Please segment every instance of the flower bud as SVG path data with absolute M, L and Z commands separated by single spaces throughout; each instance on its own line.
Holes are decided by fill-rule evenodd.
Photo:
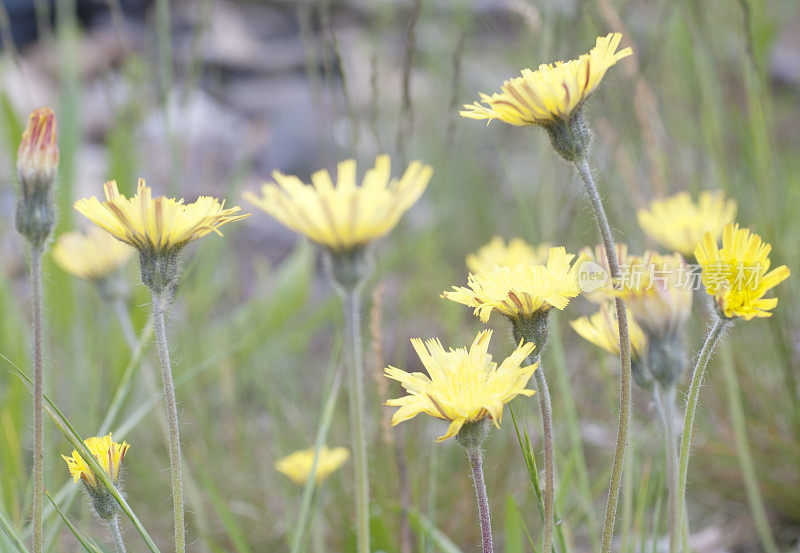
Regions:
M 591 145 L 592 133 L 582 114 L 581 107 L 566 119 L 558 118 L 544 125 L 550 138 L 552 145 L 556 152 L 569 162 L 578 162 L 587 157 Z
M 17 163 L 17 170 L 20 192 L 16 215 L 16 229 L 34 245 L 41 246 L 50 234 L 55 222 L 55 214 L 52 202 L 52 185 L 58 168 L 59 152 L 56 142 L 57 134 L 57 124 L 54 111 L 46 106 L 35 110 L 31 113 L 18 150 Z

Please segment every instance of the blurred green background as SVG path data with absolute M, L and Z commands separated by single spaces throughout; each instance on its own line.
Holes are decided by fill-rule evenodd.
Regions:
M 352 156 L 364 167 L 380 152 L 392 153 L 396 175 L 409 159 L 421 159 L 436 168 L 428 191 L 394 232 L 378 244 L 365 310 L 365 363 L 370 411 L 373 550 L 393 553 L 475 551 L 480 537 L 464 452 L 454 443 L 433 444 L 444 424 L 423 416 L 390 430 L 384 400 L 401 392 L 379 375 L 386 364 L 420 371 L 407 338 L 439 336 L 447 346 L 467 345 L 481 326 L 468 309 L 437 298 L 440 292 L 466 280 L 464 257 L 496 234 L 579 249 L 597 242 L 596 230 L 573 170 L 553 154 L 544 132 L 461 119 L 457 109 L 525 68 L 586 52 L 600 34 L 620 30 L 636 55 L 612 68 L 587 106 L 595 137 L 592 164 L 617 238 L 636 250 L 652 246 L 636 225 L 635 212 L 652 199 L 682 190 L 720 189 L 739 202 L 738 220 L 773 244 L 772 261 L 800 271 L 800 7 L 795 0 L 686 0 L 262 1 L 200 0 L 147 4 L 60 0 L 35 3 L 39 38 L 26 44 L 11 1 L 0 12 L 0 133 L 4 171 L 0 171 L 0 352 L 27 370 L 30 362 L 27 255 L 13 224 L 16 148 L 28 110 L 43 104 L 55 107 L 59 121 L 58 233 L 86 226 L 70 205 L 81 196 L 97 194 L 108 177 L 130 193 L 140 175 L 158 192 L 190 198 L 208 192 L 253 212 L 240 197 L 278 169 L 302 177 Z M 316 250 L 260 212 L 191 248 L 168 323 L 187 468 L 188 534 L 193 552 L 288 551 L 302 491 L 274 470 L 274 460 L 313 443 L 337 358 L 341 309 Z M 763 551 L 750 509 L 760 495 L 779 549 L 797 548 L 800 530 L 800 325 L 797 278 L 791 278 L 776 289 L 780 302 L 771 319 L 738 323 L 712 361 L 701 400 L 688 492 L 693 551 Z M 109 428 L 133 445 L 125 461 L 128 500 L 164 552 L 171 542 L 168 456 L 157 412 L 163 407 L 142 378 L 155 361 L 149 342 L 128 386 L 119 387 L 132 356 L 115 314 L 89 285 L 66 274 L 49 259 L 46 263 L 46 392 L 87 437 L 98 431 L 118 390 L 123 402 Z M 566 322 L 592 310 L 581 298 L 555 317 L 556 334 L 544 357 L 555 405 L 558 508 L 564 542 L 570 552 L 596 549 L 615 433 L 618 364 L 571 332 Z M 621 552 L 662 549 L 666 523 L 663 454 L 655 415 L 646 395 L 636 390 L 631 443 L 617 528 Z M 526 528 L 537 545 L 541 521 L 510 416 L 486 444 L 486 466 L 499 552 L 531 551 Z M 30 499 L 30 392 L 5 368 L 0 371 L 0 510 L 26 544 Z M 342 552 L 354 549 L 350 464 L 324 483 L 310 547 Z M 46 427 L 46 486 L 67 507 L 72 486 L 59 455 L 72 450 L 51 424 Z M 129 310 L 138 332 L 145 328 L 150 300 L 131 262 Z M 528 427 L 537 457 L 541 448 L 536 401 L 519 399 L 513 403 L 520 429 Z M 327 443 L 349 446 L 346 394 L 340 392 Z M 80 551 L 75 540 L 54 515 L 45 522 L 51 551 Z M 104 548 L 111 546 L 80 496 L 67 511 Z M 707 317 L 699 300 L 686 342 L 691 356 L 699 350 Z M 760 493 L 747 495 L 741 468 L 743 446 L 752 458 Z M 493 320 L 495 356 L 511 351 L 505 325 Z M 737 400 L 744 406 L 746 432 L 737 436 L 730 416 Z M 129 551 L 145 551 L 134 530 L 123 521 Z M 0 551 L 11 550 L 1 533 Z

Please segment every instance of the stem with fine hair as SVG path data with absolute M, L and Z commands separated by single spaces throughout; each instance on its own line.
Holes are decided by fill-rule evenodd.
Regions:
M 669 553 L 678 553 L 679 549 L 680 533 L 679 521 L 680 511 L 677 486 L 678 482 L 678 454 L 675 427 L 675 413 L 676 390 L 674 385 L 670 385 L 664 389 L 660 389 L 657 393 L 663 409 L 663 426 L 667 472 L 668 494 Z
M 115 545 L 116 553 L 126 553 L 126 551 L 122 537 L 119 523 L 119 519 L 118 515 L 114 515 L 108 522 L 109 528 Z
M 348 387 L 350 404 L 350 414 L 353 437 L 354 469 L 355 467 L 357 553 L 370 553 L 369 518 L 369 485 L 367 447 L 365 427 L 365 406 L 362 361 L 362 352 L 359 285 L 344 290 L 345 349 L 347 356 Z
M 543 439 L 544 443 L 545 486 L 543 499 L 544 507 L 543 544 L 542 553 L 549 553 L 552 549 L 555 520 L 554 451 L 552 414 L 551 400 L 548 386 L 543 371 L 540 353 L 527 358 L 529 363 L 535 363 L 538 359 L 539 365 L 534 373 L 536 382 L 542 418 Z
M 632 378 L 629 333 L 626 308 L 621 298 L 615 298 L 615 302 L 620 340 L 620 355 L 621 369 L 619 395 L 620 407 L 616 444 L 612 467 L 601 545 L 601 553 L 609 553 L 611 549 L 626 448 L 630 419 Z M 595 221 L 601 235 L 612 279 L 619 279 L 621 275 L 614 241 L 601 199 L 592 176 L 587 159 L 584 158 L 574 163 L 589 198 Z
M 491 522 L 489 505 L 484 477 L 483 466 L 483 455 L 479 446 L 465 448 L 471 469 L 478 507 L 482 540 L 482 553 L 493 553 Z
M 181 469 L 181 458 L 179 424 L 172 373 L 167 340 L 165 322 L 168 291 L 157 291 L 153 290 L 153 316 L 157 347 L 160 361 L 169 430 L 169 450 L 171 470 L 171 482 L 173 497 L 174 536 L 176 553 L 185 553 L 185 533 L 183 487 Z
M 680 449 L 678 485 L 678 500 L 680 508 L 680 512 L 678 528 L 682 528 L 684 517 L 686 516 L 685 493 L 688 470 L 688 463 L 692 437 L 693 425 L 699 395 L 705 371 L 712 352 L 724 332 L 733 322 L 715 315 L 715 320 L 707 335 L 704 343 L 693 370 L 690 386 L 687 395 Z
M 43 496 L 44 492 L 43 473 L 43 376 L 43 324 L 42 301 L 42 261 L 43 249 L 42 245 L 31 244 L 31 274 L 34 358 L 33 389 L 33 418 L 34 432 L 33 467 L 33 553 L 43 553 Z

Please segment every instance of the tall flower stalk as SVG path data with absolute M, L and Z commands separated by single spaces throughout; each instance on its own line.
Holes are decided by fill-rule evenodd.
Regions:
M 56 218 L 52 198 L 52 191 L 59 160 L 59 151 L 56 143 L 57 135 L 57 122 L 53 110 L 44 106 L 31 112 L 18 149 L 16 168 L 20 191 L 16 211 L 16 229 L 28 241 L 30 248 L 30 271 L 32 302 L 33 336 L 33 418 L 34 435 L 33 454 L 33 499 L 32 503 L 33 553 L 43 553 L 43 503 L 44 485 L 43 476 L 44 446 L 43 411 L 43 318 L 42 295 L 42 258 L 46 244 L 54 226 Z
M 342 297 L 355 482 L 355 512 L 357 553 L 370 553 L 369 520 L 370 516 L 369 497 L 368 436 L 366 426 L 360 303 L 362 287 L 371 274 L 369 245 L 392 230 L 406 211 L 417 201 L 426 188 L 432 174 L 432 168 L 414 160 L 400 179 L 391 179 L 391 163 L 389 155 L 378 155 L 373 168 L 367 171 L 359 187 L 357 183 L 356 161 L 352 159 L 339 162 L 335 184 L 327 170 L 316 171 L 311 177 L 311 184 L 304 184 L 299 178 L 273 171 L 274 183 L 263 184 L 260 195 L 247 192 L 244 197 L 288 227 L 305 236 L 325 249 L 332 280 Z
M 609 261 L 612 278 L 619 278 L 620 274 L 614 241 L 601 199 L 591 174 L 588 159 L 591 143 L 591 131 L 583 116 L 583 104 L 599 85 L 608 69 L 625 57 L 632 55 L 631 47 L 616 51 L 622 37 L 621 33 L 613 33 L 603 37 L 598 37 L 594 48 L 574 60 L 552 64 L 542 64 L 535 70 L 523 69 L 520 76 L 505 81 L 501 91 L 492 95 L 481 94 L 481 103 L 466 104 L 460 114 L 468 118 L 488 120 L 497 119 L 516 126 L 541 126 L 547 131 L 552 145 L 558 154 L 574 165 L 584 185 Z M 601 549 L 602 553 L 608 553 L 611 547 L 630 419 L 632 375 L 628 324 L 624 302 L 617 297 L 616 306 L 620 340 L 620 407 L 616 446 L 613 460 Z
M 137 249 L 139 253 L 142 281 L 151 289 L 153 321 L 163 383 L 169 433 L 169 450 L 173 504 L 174 539 L 176 553 L 185 553 L 185 524 L 179 420 L 166 332 L 166 313 L 173 292 L 178 280 L 178 254 L 189 243 L 212 232 L 220 233 L 218 227 L 248 217 L 239 213 L 240 207 L 225 209 L 223 203 L 215 198 L 202 196 L 193 203 L 185 205 L 184 201 L 161 196 L 153 199 L 151 189 L 140 179 L 135 197 L 128 198 L 119 193 L 116 182 L 110 181 L 104 184 L 105 202 L 94 197 L 77 201 L 74 208 L 119 240 Z
M 385 405 L 398 408 L 391 419 L 393 426 L 424 413 L 449 422 L 448 430 L 436 441 L 443 441 L 453 436 L 465 448 L 475 489 L 481 533 L 482 553 L 493 553 L 493 546 L 490 510 L 484 475 L 482 446 L 492 424 L 500 427 L 504 405 L 519 395 L 530 396 L 535 392 L 525 387 L 537 368 L 536 364 L 523 366 L 524 360 L 529 359 L 535 347 L 531 342 L 520 344 L 509 357 L 499 364 L 493 361 L 488 349 L 492 334 L 489 329 L 478 334 L 470 347 L 445 350 L 439 339 L 428 340 L 412 339 L 412 344 L 428 374 L 410 373 L 391 366 L 386 368 L 385 376 L 399 382 L 408 391 L 408 395 L 387 401 Z
M 713 300 L 712 323 L 696 361 L 687 395 L 680 449 L 678 484 L 678 502 L 681 513 L 678 527 L 682 528 L 686 517 L 685 492 L 688 474 L 688 466 L 694 421 L 701 388 L 706 369 L 712 353 L 726 331 L 739 319 L 747 320 L 770 317 L 778 302 L 778 298 L 764 298 L 769 291 L 790 276 L 790 269 L 784 265 L 770 270 L 770 259 L 771 245 L 763 241 L 759 235 L 734 223 L 729 223 L 723 228 L 721 249 L 717 241 L 718 230 L 714 229 L 708 231 L 695 249 L 694 255 L 702 270 L 702 281 L 706 290 Z
M 545 264 L 531 263 L 530 252 L 522 257 L 495 247 L 492 252 L 493 266 L 478 261 L 486 256 L 487 250 L 481 249 L 484 255 L 470 256 L 471 265 L 480 270 L 469 275 L 467 287 L 455 287 L 450 291 L 443 292 L 442 297 L 474 308 L 474 313 L 486 323 L 493 311 L 506 316 L 510 321 L 515 342 L 535 344 L 534 354 L 528 360 L 532 365 L 538 363 L 542 352 L 546 347 L 549 334 L 549 314 L 554 309 L 564 309 L 571 299 L 581 293 L 577 281 L 577 268 L 583 257 L 576 259 L 562 247 L 548 248 Z M 550 396 L 544 372 L 541 367 L 535 373 L 542 419 L 544 446 L 545 487 L 543 497 L 544 508 L 543 551 L 549 552 L 552 548 L 555 525 L 555 472 L 552 411 Z M 502 265 L 496 260 L 509 260 L 517 265 Z

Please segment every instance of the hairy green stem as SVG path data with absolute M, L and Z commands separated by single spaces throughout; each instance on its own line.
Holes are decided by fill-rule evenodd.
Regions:
M 625 304 L 619 297 L 615 301 L 620 340 L 620 358 L 621 368 L 619 394 L 620 409 L 616 443 L 611 473 L 605 518 L 601 542 L 601 553 L 610 553 L 612 544 L 618 502 L 630 421 L 632 378 L 629 333 Z M 589 198 L 595 221 L 601 235 L 612 278 L 617 279 L 621 277 L 614 241 L 603 205 L 592 176 L 587 159 L 584 158 L 574 163 Z
M 715 320 L 708 333 L 692 373 L 691 381 L 687 396 L 684 417 L 680 448 L 678 486 L 678 502 L 681 507 L 680 512 L 678 528 L 683 527 L 683 521 L 686 516 L 685 493 L 694 419 L 700 391 L 705 371 L 712 352 L 724 332 L 733 322 L 715 315 Z
M 543 500 L 544 508 L 543 543 L 542 552 L 548 553 L 552 550 L 555 521 L 555 497 L 554 474 L 554 448 L 551 400 L 549 390 L 543 370 L 540 355 L 535 355 L 533 359 L 529 357 L 529 362 L 535 362 L 539 359 L 539 365 L 534 373 L 536 382 L 542 418 L 542 425 L 544 446 L 545 484 Z
M 367 439 L 365 428 L 365 398 L 362 363 L 362 351 L 359 286 L 344 290 L 345 350 L 347 355 L 348 387 L 350 403 L 350 411 L 355 473 L 356 501 L 355 507 L 356 513 L 357 553 L 370 553 L 369 518 L 369 479 L 368 472 Z
M 174 386 L 167 340 L 165 322 L 168 291 L 153 291 L 153 314 L 155 335 L 161 368 L 169 430 L 169 450 L 171 470 L 171 484 L 173 497 L 174 536 L 176 553 L 185 553 L 185 532 L 183 486 L 181 470 L 181 458 L 179 425 Z
M 493 553 L 492 533 L 490 511 L 483 470 L 483 455 L 479 446 L 465 448 L 471 469 L 478 507 L 482 541 L 482 553 Z
M 31 275 L 34 359 L 33 388 L 33 418 L 34 432 L 33 467 L 33 553 L 43 553 L 43 501 L 44 487 L 43 478 L 44 440 L 43 417 L 43 324 L 42 301 L 42 261 L 43 249 L 41 245 L 31 244 Z
M 114 515 L 108 522 L 109 528 L 115 545 L 116 553 L 126 553 L 125 546 L 122 537 L 119 523 L 119 519 L 118 515 Z
M 669 553 L 679 553 L 680 530 L 678 524 L 680 513 L 677 484 L 678 484 L 678 461 L 677 438 L 675 430 L 675 415 L 676 390 L 674 384 L 656 392 L 659 396 L 663 411 L 663 425 L 668 488 L 668 514 L 669 536 Z

